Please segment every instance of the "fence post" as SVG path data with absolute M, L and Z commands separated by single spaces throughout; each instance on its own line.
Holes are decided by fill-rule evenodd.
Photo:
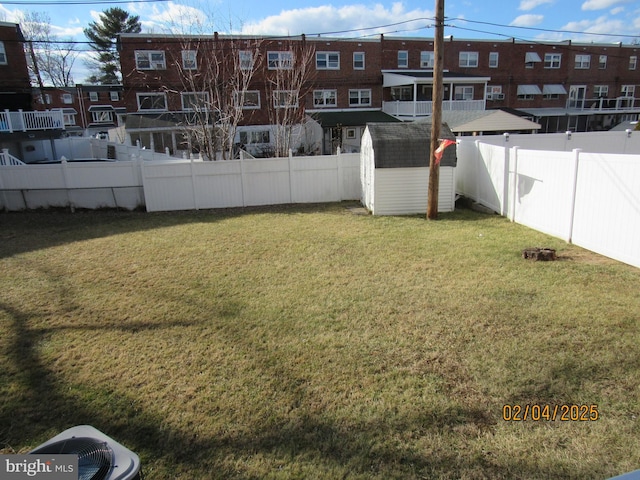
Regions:
M 338 145 L 336 153 L 337 169 L 337 183 L 338 201 L 342 201 L 343 197 L 343 174 L 342 167 L 341 150 Z
M 571 191 L 570 216 L 569 220 L 568 231 L 566 240 L 568 243 L 572 243 L 573 228 L 574 222 L 576 201 L 577 187 L 578 174 L 579 164 L 581 149 L 573 149 L 574 156 L 573 163 L 573 175 Z
M 199 210 L 198 201 L 198 196 L 196 186 L 196 180 L 194 168 L 194 160 L 192 157 L 190 160 L 190 169 L 192 188 L 194 207 L 195 210 Z
M 288 161 L 289 177 L 289 203 L 294 203 L 293 198 L 294 200 L 293 191 L 293 167 L 292 165 L 293 161 L 293 157 L 291 149 L 289 151 Z
M 512 148 L 513 155 L 510 156 L 513 158 L 513 176 L 511 192 L 511 203 L 512 207 L 510 219 L 511 222 L 515 222 L 516 206 L 517 199 L 518 193 L 518 148 L 520 148 L 516 146 Z
M 68 202 L 71 212 L 74 213 L 76 208 L 71 200 L 71 187 L 68 177 L 68 164 L 67 159 L 63 156 L 61 159 L 61 164 L 65 188 L 67 195 Z
M 501 215 L 506 217 L 508 214 L 508 202 L 510 173 L 509 172 L 510 161 L 509 138 L 509 133 L 503 133 L 505 142 L 504 147 L 504 155 L 503 188 L 502 196 L 501 201 Z
M 5 117 L 7 121 L 7 127 L 9 131 L 9 133 L 13 133 L 13 126 L 11 117 L 9 109 L 5 109 Z
M 480 202 L 480 177 L 479 179 L 480 165 L 482 158 L 480 152 L 480 142 L 481 141 L 477 140 L 473 143 L 475 144 L 475 151 L 474 172 L 475 186 L 473 196 L 474 201 Z
M 19 109 L 18 111 L 21 119 L 22 125 L 22 131 L 26 133 L 27 129 L 26 127 L 24 113 L 22 109 Z

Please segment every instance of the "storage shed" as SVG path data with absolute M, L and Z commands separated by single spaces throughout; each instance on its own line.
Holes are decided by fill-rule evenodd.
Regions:
M 361 170 L 362 204 L 375 215 L 396 215 L 426 213 L 427 205 L 429 174 L 429 159 L 431 128 L 431 122 L 412 122 L 410 123 L 384 123 L 368 124 L 362 138 L 360 160 Z M 455 144 L 445 149 L 440 165 L 438 200 L 438 212 L 452 212 L 455 207 L 455 181 L 454 176 L 457 157 Z M 455 141 L 455 137 L 447 124 L 442 124 L 440 138 Z

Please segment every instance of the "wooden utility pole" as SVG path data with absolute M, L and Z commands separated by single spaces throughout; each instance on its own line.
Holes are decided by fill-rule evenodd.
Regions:
M 434 48 L 434 69 L 433 76 L 432 107 L 429 174 L 427 215 L 427 219 L 437 219 L 438 205 L 439 169 L 439 162 L 436 161 L 435 152 L 439 145 L 439 141 L 441 129 L 443 86 L 443 55 L 444 33 L 444 0 L 435 0 L 435 25 Z

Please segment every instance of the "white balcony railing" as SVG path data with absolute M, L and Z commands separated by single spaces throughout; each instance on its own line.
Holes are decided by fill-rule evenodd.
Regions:
M 566 108 L 572 110 L 580 110 L 598 112 L 631 111 L 640 111 L 640 98 L 623 96 L 624 97 L 610 98 L 569 99 L 566 104 Z
M 51 111 L 10 111 L 6 110 L 0 113 L 0 133 L 4 133 L 23 132 L 37 130 L 65 130 L 63 112 L 55 110 Z
M 396 116 L 427 116 L 432 114 L 433 101 L 392 101 L 390 102 L 383 102 L 383 111 L 388 114 Z M 485 100 L 455 100 L 453 101 L 442 101 L 442 110 L 447 111 L 480 111 L 485 109 Z

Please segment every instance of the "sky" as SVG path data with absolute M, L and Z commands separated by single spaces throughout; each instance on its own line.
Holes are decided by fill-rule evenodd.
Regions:
M 339 0 L 324 3 L 301 0 L 291 3 L 274 0 L 132 0 L 15 0 L 4 2 L 0 1 L 0 21 L 20 23 L 25 12 L 37 12 L 49 18 L 52 33 L 60 40 L 74 40 L 81 53 L 74 65 L 74 81 L 81 84 L 89 74 L 84 61 L 88 48 L 83 31 L 91 22 L 98 21 L 101 12 L 116 5 L 139 18 L 145 33 L 213 33 L 260 35 L 296 35 L 300 34 L 355 38 L 364 38 L 381 34 L 414 37 L 434 37 L 435 0 L 377 1 Z M 445 0 L 445 35 L 460 39 L 499 39 L 512 38 L 535 41 L 560 41 L 570 39 L 575 42 L 640 44 L 640 0 Z

